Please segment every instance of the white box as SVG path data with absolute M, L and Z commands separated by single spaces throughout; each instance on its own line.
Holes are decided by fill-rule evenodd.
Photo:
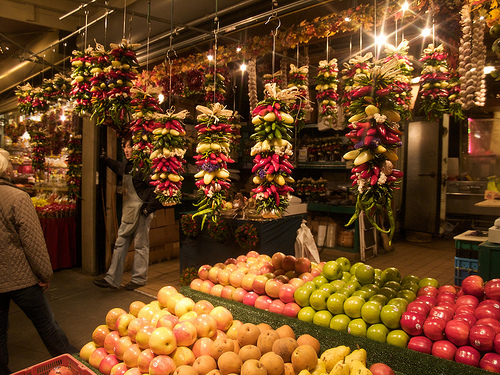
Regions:
M 303 214 L 307 213 L 307 204 L 305 203 L 300 203 L 296 204 L 290 204 L 284 214 L 284 216 L 288 216 L 293 215 Z
M 488 235 L 488 241 L 494 243 L 500 243 L 500 228 L 493 226 L 489 228 Z

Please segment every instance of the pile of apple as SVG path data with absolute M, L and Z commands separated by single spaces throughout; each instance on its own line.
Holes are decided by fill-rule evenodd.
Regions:
M 241 255 L 236 258 L 229 258 L 223 263 L 217 263 L 213 265 L 204 265 L 199 268 L 197 278 L 191 282 L 190 287 L 194 290 L 243 303 L 250 306 L 291 317 L 296 317 L 301 307 L 294 301 L 294 294 L 297 288 L 310 281 L 321 273 L 321 266 L 305 257 L 298 257 L 278 252 L 271 256 L 254 251 L 250 251 L 245 255 Z
M 194 301 L 178 292 L 174 287 L 165 286 L 158 293 L 158 299 L 148 304 L 138 301 L 132 302 L 127 313 L 123 308 L 113 308 L 106 314 L 106 324 L 99 325 L 92 333 L 92 340 L 81 348 L 80 357 L 105 375 L 227 375 L 231 374 L 252 375 L 291 375 L 361 374 L 383 374 L 376 368 L 388 368 L 378 363 L 373 373 L 366 368 L 366 352 L 360 348 L 349 355 L 350 349 L 344 346 L 327 350 L 320 355 L 320 342 L 308 333 L 297 337 L 291 327 L 287 325 L 274 329 L 266 323 L 254 324 L 235 320 L 229 310 L 222 306 L 214 306 L 206 300 Z M 339 372 L 332 372 L 334 368 L 339 368 Z
M 419 290 L 417 298 L 407 306 L 406 312 L 402 315 L 401 324 L 403 330 L 412 336 L 408 344 L 408 348 L 425 353 L 499 373 L 500 372 L 500 279 L 491 280 L 485 283 L 479 275 L 470 275 L 463 280 L 461 290 L 449 285 L 439 287 L 427 286 Z

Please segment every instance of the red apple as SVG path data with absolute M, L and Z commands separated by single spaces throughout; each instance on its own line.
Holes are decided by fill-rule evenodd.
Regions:
M 428 285 L 419 289 L 417 293 L 417 296 L 420 296 L 425 295 L 430 296 L 436 298 L 439 293 L 438 289 L 436 287 L 429 285 Z
M 478 325 L 487 325 L 491 327 L 495 330 L 495 334 L 496 334 L 500 333 L 500 321 L 496 319 L 492 318 L 480 318 L 482 319 L 478 319 L 476 323 Z
M 297 288 L 303 285 L 305 282 L 299 278 L 291 278 L 288 283 L 296 288 Z
M 286 271 L 284 272 L 295 270 L 295 266 L 297 259 L 295 256 L 291 255 L 286 255 L 283 259 L 282 264 L 282 268 Z
M 126 375 L 142 375 L 140 371 L 137 367 L 134 367 L 129 369 L 123 374 Z
M 264 310 L 268 310 L 270 305 L 271 304 L 273 300 L 269 296 L 265 295 L 260 295 L 255 301 L 255 302 L 254 306 L 259 309 Z
M 217 323 L 214 317 L 208 314 L 200 314 L 196 319 L 194 323 L 197 333 L 197 338 L 206 337 L 213 337 L 217 332 Z
M 444 359 L 453 360 L 457 349 L 455 345 L 449 341 L 447 340 L 440 340 L 433 343 L 431 354 L 437 357 L 443 358 Z
M 208 280 L 204 280 L 200 287 L 200 291 L 204 293 L 210 294 L 210 292 L 214 285 L 215 285 L 212 281 Z
M 265 293 L 265 286 L 268 280 L 268 278 L 266 276 L 262 275 L 257 275 L 254 279 L 252 285 L 252 290 L 258 294 L 261 295 Z
M 248 291 L 252 291 L 253 289 L 253 283 L 254 279 L 258 276 L 256 274 L 248 273 L 244 275 L 244 276 L 241 283 L 241 287 Z
M 102 347 L 94 350 L 91 354 L 89 358 L 89 364 L 94 367 L 98 369 L 102 360 L 107 356 L 110 355 L 106 350 L 106 349 Z
M 275 268 L 272 264 L 268 263 L 261 266 L 259 270 L 260 274 L 273 273 L 274 273 L 276 269 Z
M 233 321 L 233 317 L 231 312 L 226 308 L 222 306 L 216 306 L 209 314 L 213 316 L 217 322 L 217 326 L 219 330 L 226 331 L 231 325 Z
M 285 258 L 285 254 L 281 252 L 277 252 L 273 254 L 271 260 L 272 265 L 277 269 L 283 268 L 282 265 L 283 259 Z
M 303 283 L 313 280 L 315 276 L 310 272 L 306 272 L 299 275 L 298 278 L 303 281 Z
M 269 311 L 274 313 L 281 314 L 283 313 L 283 310 L 285 306 L 285 303 L 279 299 L 276 299 L 272 301 L 268 308 Z
M 167 355 L 159 355 L 151 360 L 149 367 L 149 375 L 170 375 L 175 371 L 176 367 L 175 363 L 173 359 Z
M 114 349 L 114 353 L 119 360 L 123 362 L 123 356 L 125 352 L 133 343 L 129 337 L 127 336 L 123 336 L 117 341 Z
M 296 288 L 296 287 L 290 284 L 284 284 L 280 286 L 280 288 L 278 294 L 279 299 L 285 303 L 295 302 L 294 301 L 294 295 Z
M 210 294 L 217 297 L 221 297 L 222 291 L 224 287 L 223 285 L 219 284 L 215 284 L 212 289 L 211 288 Z
M 392 368 L 387 365 L 383 363 L 375 363 L 371 365 L 369 369 L 370 369 L 371 374 L 376 375 L 394 375 L 395 373 L 392 369 Z
M 199 315 L 204 314 L 208 314 L 214 307 L 212 303 L 206 300 L 200 300 L 196 302 L 193 308 L 193 312 L 194 311 Z
M 111 370 L 110 375 L 123 375 L 128 371 L 128 367 L 122 362 L 120 362 L 114 366 L 113 367 Z
M 251 291 L 247 293 L 243 299 L 243 303 L 250 306 L 254 306 L 256 300 L 259 296 L 258 294 L 252 291 Z
M 202 337 L 197 340 L 194 344 L 192 348 L 193 353 L 195 356 L 197 358 L 203 355 L 210 355 L 210 352 L 213 345 L 214 340 L 210 338 L 206 337 Z
M 173 332 L 177 346 L 188 346 L 193 345 L 197 338 L 197 330 L 196 326 L 192 323 L 188 321 L 180 321 L 173 329 L 171 332 Z M 214 317 L 209 315 L 214 321 L 215 321 Z M 169 353 L 159 353 L 162 354 L 171 354 Z M 154 331 L 152 335 L 153 337 Z M 150 341 L 151 344 L 151 338 Z
M 446 292 L 455 294 L 456 296 L 457 290 L 453 285 L 446 284 L 448 285 L 446 285 L 440 286 L 438 289 L 438 293 Z
M 495 353 L 486 353 L 482 358 L 480 361 L 479 366 L 482 369 L 490 371 L 496 373 L 500 373 L 500 355 Z
M 416 312 L 411 311 L 407 311 L 402 314 L 400 321 L 401 328 L 410 335 L 415 336 L 420 336 L 423 332 L 423 326 L 426 318 L 422 315 Z
M 434 341 L 438 341 L 444 339 L 444 332 L 446 325 L 446 321 L 441 318 L 437 317 L 428 317 L 424 323 L 423 330 L 425 335 L 429 338 Z
M 198 272 L 198 277 L 203 280 L 208 280 L 208 273 L 212 266 L 207 264 L 199 267 Z
M 445 329 L 446 338 L 451 342 L 457 346 L 463 346 L 468 345 L 469 341 L 469 334 L 470 326 L 466 321 L 453 319 L 447 322 Z
M 481 305 L 481 304 L 475 309 L 474 316 L 479 320 L 485 318 L 491 318 L 498 321 L 500 318 L 500 308 L 493 306 L 495 305 L 489 304 L 485 304 Z
M 260 254 L 256 251 L 254 250 L 250 250 L 252 251 L 247 252 L 246 256 L 248 257 L 246 258 L 258 258 Z
M 267 281 L 265 285 L 265 293 L 270 297 L 274 299 L 276 299 L 279 297 L 279 293 L 280 289 L 284 284 L 280 281 L 278 279 L 274 278 Z
M 155 356 L 156 356 L 152 350 L 148 348 L 142 351 L 139 355 L 137 359 L 137 366 L 141 372 L 142 373 L 148 373 L 150 363 Z
M 464 305 L 456 305 L 455 314 L 460 314 L 464 312 L 474 315 L 475 309 L 475 307 L 470 305 L 466 305 L 462 304 Z
M 232 299 L 232 296 L 236 288 L 231 285 L 225 285 L 222 290 L 221 293 L 221 297 L 228 300 Z
M 245 255 L 239 255 L 236 259 L 237 263 L 246 262 L 247 262 L 247 256 Z
M 104 345 L 104 341 L 107 335 L 111 332 L 107 325 L 106 324 L 102 324 L 102 325 L 97 326 L 94 330 L 92 334 L 92 339 L 98 348 L 99 347 L 103 347 Z
M 458 296 L 455 301 L 457 308 L 461 305 L 466 305 L 471 306 L 474 308 L 478 307 L 479 302 L 478 298 L 472 295 L 463 294 L 465 295 Z
M 95 343 L 94 341 L 91 341 L 86 344 L 80 349 L 79 356 L 84 360 L 88 362 L 89 360 L 89 358 L 93 351 L 94 351 L 98 348 Z
M 463 280 L 461 286 L 463 291 L 465 295 L 472 295 L 478 298 L 478 299 L 483 297 L 484 293 L 484 280 L 478 275 L 470 275 Z
M 422 301 L 428 304 L 429 306 L 434 307 L 437 303 L 437 298 L 431 295 L 426 295 L 424 294 L 419 296 L 414 300 L 417 301 Z
M 447 321 L 451 320 L 454 314 L 454 310 L 445 307 L 439 306 L 434 306 L 429 313 L 428 317 L 437 317 L 441 318 L 447 322 Z
M 491 327 L 487 325 L 478 325 L 476 324 L 470 328 L 469 337 L 469 341 L 472 347 L 480 351 L 484 352 L 488 352 L 493 350 L 493 346 L 495 335 L 495 330 Z
M 123 355 L 123 361 L 129 368 L 133 367 L 137 367 L 137 364 L 138 358 L 142 351 L 138 344 L 133 344 L 127 348 Z
M 145 326 L 138 331 L 136 335 L 136 342 L 140 347 L 141 349 L 145 349 L 149 347 L 149 340 L 152 333 L 156 328 L 148 325 L 149 326 Z
M 234 258 L 231 257 L 227 259 L 224 263 L 226 265 L 232 264 L 236 264 L 237 262 L 238 261 Z
M 155 328 L 162 327 L 166 327 L 172 330 L 175 325 L 179 323 L 179 318 L 176 316 L 172 314 L 166 314 L 162 316 L 158 319 L 158 320 Z
M 233 292 L 231 299 L 237 302 L 238 302 L 242 303 L 245 296 L 248 292 L 244 289 L 240 287 L 237 287 Z
M 476 349 L 470 346 L 462 346 L 457 349 L 454 358 L 455 362 L 461 363 L 472 366 L 477 367 L 479 366 L 481 355 Z
M 114 349 L 116 345 L 116 344 L 121 337 L 118 332 L 119 331 L 111 331 L 106 337 L 104 341 L 104 345 L 103 345 L 106 350 L 108 354 L 114 354 Z
M 293 302 L 290 302 L 285 304 L 282 314 L 288 317 L 296 318 L 298 316 L 298 312 L 299 312 L 301 308 L 297 303 Z
M 499 353 L 500 355 L 500 333 L 498 333 L 495 335 L 494 342 L 494 348 L 495 352 Z M 82 349 L 83 351 L 83 348 Z
M 229 277 L 229 282 L 233 287 L 237 288 L 242 286 L 242 280 L 246 273 L 241 270 L 237 270 L 233 272 L 232 272 L 230 276 Z
M 438 304 L 441 302 L 449 302 L 453 304 L 455 303 L 456 293 L 446 292 L 442 292 L 438 294 L 436 298 Z
M 203 280 L 199 278 L 195 278 L 197 279 L 193 279 L 190 284 L 190 288 L 197 291 L 200 291 L 201 287 L 202 284 L 204 280 Z
M 484 287 L 484 293 L 488 299 L 497 300 L 495 301 L 500 301 L 500 279 L 498 278 L 487 281 Z
M 145 318 L 135 318 L 129 323 L 128 328 L 128 335 L 131 339 L 131 340 L 135 342 L 136 338 L 137 332 L 145 326 L 150 325 L 150 322 Z
M 453 320 L 459 320 L 464 321 L 471 327 L 476 324 L 477 320 L 474 316 L 473 313 L 463 312 L 464 313 L 456 314 L 455 313 Z
M 406 311 L 411 311 L 416 312 L 425 317 L 427 317 L 428 314 L 432 307 L 426 302 L 424 301 L 420 301 L 414 300 L 407 305 Z
M 295 264 L 295 270 L 299 275 L 306 272 L 311 272 L 311 260 L 305 257 L 298 257 Z
M 109 310 L 106 316 L 105 320 L 108 327 L 112 331 L 117 329 L 116 324 L 116 322 L 119 316 L 127 313 L 124 309 L 120 308 L 111 308 L 113 309 Z
M 428 354 L 431 354 L 433 342 L 428 338 L 424 336 L 414 336 L 416 337 L 411 337 L 408 343 L 408 347 L 409 349 Z

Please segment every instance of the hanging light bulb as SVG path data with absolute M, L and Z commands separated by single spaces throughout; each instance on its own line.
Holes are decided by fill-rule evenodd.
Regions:
M 431 33 L 431 29 L 429 28 L 424 28 L 421 33 L 422 36 L 424 37 L 428 37 Z
M 66 121 L 66 117 L 67 118 L 65 114 L 64 113 L 60 116 L 60 120 L 63 122 Z
M 346 22 L 350 22 L 351 20 L 351 18 L 349 17 L 345 17 L 344 20 Z
M 239 45 L 236 49 L 236 52 L 240 52 L 241 51 L 241 47 Z
M 378 34 L 375 40 L 376 45 L 380 47 L 381 46 L 385 45 L 387 40 L 387 36 L 383 34 L 380 34 L 379 36 Z
M 212 49 L 208 51 L 207 58 L 210 62 L 211 61 L 214 59 L 214 53 Z
M 163 103 L 163 102 L 165 98 L 163 94 L 164 93 L 160 93 L 158 96 L 158 100 L 160 104 Z
M 405 1 L 402 6 L 401 9 L 404 12 L 409 10 L 409 4 Z
M 244 63 L 243 62 L 240 66 L 240 70 L 243 72 L 246 71 L 247 67 L 248 66 Z

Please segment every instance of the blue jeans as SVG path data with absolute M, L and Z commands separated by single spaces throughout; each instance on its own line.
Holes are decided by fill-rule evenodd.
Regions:
M 47 349 L 52 356 L 56 356 L 68 353 L 78 352 L 78 350 L 69 344 L 67 337 L 56 321 L 50 306 L 40 286 L 35 284 L 34 286 L 22 289 L 0 294 L 0 375 L 11 374 L 8 365 L 8 353 L 7 338 L 9 310 L 11 300 L 21 309 L 32 322 Z
M 140 285 L 145 285 L 147 280 L 149 261 L 149 237 L 150 223 L 155 214 L 151 214 L 147 216 L 140 214 L 136 223 L 130 224 L 122 222 L 117 233 L 111 264 L 106 274 L 105 279 L 107 282 L 116 287 L 120 287 L 124 270 L 127 254 L 132 241 L 134 239 L 134 257 L 131 275 L 131 282 Z

